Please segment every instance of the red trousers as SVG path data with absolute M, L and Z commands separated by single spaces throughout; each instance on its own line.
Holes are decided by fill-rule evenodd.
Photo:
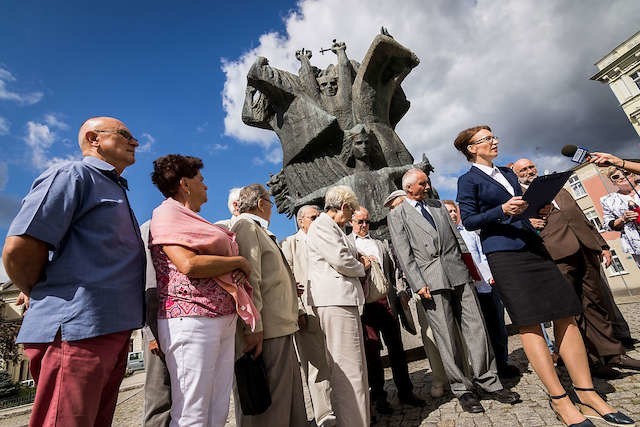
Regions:
M 61 341 L 59 332 L 53 343 L 33 344 L 24 344 L 24 352 L 30 360 L 30 370 L 37 386 L 35 399 L 29 425 L 33 427 L 48 426 L 80 427 L 99 426 L 110 426 L 114 415 L 120 385 L 125 373 L 131 330 L 75 341 Z

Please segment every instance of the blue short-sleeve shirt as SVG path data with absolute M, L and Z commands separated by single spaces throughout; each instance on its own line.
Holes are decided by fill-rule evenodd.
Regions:
M 145 281 L 145 255 L 138 225 L 126 195 L 126 182 L 117 176 L 113 166 L 97 158 L 88 156 L 82 160 L 49 169 L 35 180 L 9 230 L 8 235 L 28 235 L 49 244 L 50 250 L 49 261 L 46 266 L 44 276 L 31 290 L 30 308 L 26 311 L 17 341 L 23 343 L 51 343 L 60 329 L 63 342 L 78 340 L 142 327 L 143 320 L 143 300 Z

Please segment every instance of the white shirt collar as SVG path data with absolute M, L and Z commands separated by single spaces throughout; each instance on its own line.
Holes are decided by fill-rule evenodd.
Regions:
M 363 237 L 358 235 L 359 234 L 353 233 L 354 237 L 357 239 L 371 239 L 370 234 L 368 234 Z
M 473 166 L 475 166 L 488 175 L 492 175 L 496 172 L 500 172 L 496 166 L 488 166 L 476 163 L 473 163 Z
M 246 213 L 241 213 L 238 217 L 238 219 L 243 218 L 254 221 L 258 222 L 261 226 L 264 229 L 268 231 L 269 222 L 266 220 L 256 215 L 250 213 L 244 212 Z

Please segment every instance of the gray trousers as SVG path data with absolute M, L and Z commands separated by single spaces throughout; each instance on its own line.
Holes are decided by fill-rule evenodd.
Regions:
M 458 397 L 464 393 L 473 390 L 474 384 L 488 392 L 493 392 L 503 388 L 497 374 L 496 362 L 487 335 L 486 329 L 474 288 L 470 285 L 463 285 L 450 290 L 444 290 L 432 291 L 432 299 L 421 301 L 426 310 L 427 319 L 432 329 L 452 391 Z M 464 374 L 465 358 L 465 352 L 456 339 L 459 329 L 462 340 L 468 352 L 468 357 L 471 369 L 471 379 Z
M 171 387 L 169 373 L 163 359 L 159 356 L 155 355 L 148 350 L 149 346 L 148 337 L 145 336 L 143 341 L 145 345 L 144 352 L 145 369 L 146 373 L 144 389 L 144 414 L 143 427 L 168 427 L 170 422 L 171 398 Z
M 322 425 L 324 419 L 328 416 L 333 414 L 330 397 L 331 395 L 331 389 L 329 381 L 330 373 L 326 355 L 326 347 L 324 334 L 322 331 L 318 317 L 309 309 L 307 316 L 307 326 L 304 330 L 296 332 L 295 337 L 295 341 L 301 365 L 306 378 L 312 402 L 314 418 L 318 425 Z
M 236 423 L 238 427 L 305 426 L 307 422 L 300 368 L 298 363 L 293 340 L 293 334 L 284 336 L 263 340 L 263 359 L 265 364 L 272 402 L 269 408 L 263 414 L 252 416 L 244 416 L 240 407 L 237 389 L 234 384 L 234 400 Z
M 418 320 L 420 326 L 423 345 L 429 361 L 433 376 L 432 381 L 432 385 L 438 384 L 445 385 L 449 382 L 446 374 L 440 353 L 434 341 L 433 331 L 429 324 L 424 306 L 420 302 L 416 302 L 416 309 Z

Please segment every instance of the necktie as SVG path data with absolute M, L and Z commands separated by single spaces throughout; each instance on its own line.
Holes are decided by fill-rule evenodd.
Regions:
M 423 202 L 418 202 L 419 207 L 423 217 L 431 224 L 434 229 L 436 229 L 435 221 L 434 220 L 432 216 L 428 211 L 425 206 Z

